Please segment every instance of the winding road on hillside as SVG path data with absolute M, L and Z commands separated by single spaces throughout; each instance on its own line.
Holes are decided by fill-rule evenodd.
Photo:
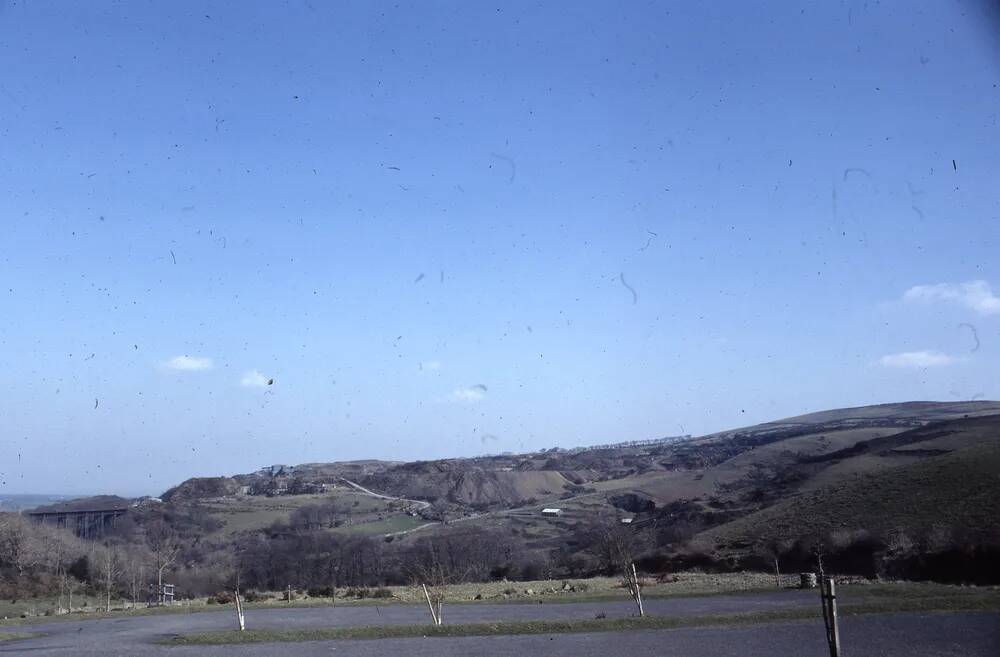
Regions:
M 376 498 L 395 501 L 400 501 L 419 505 L 422 510 L 430 507 L 431 503 L 426 501 L 390 496 L 377 493 L 345 478 L 341 477 L 342 481 L 354 488 L 360 492 Z M 383 536 L 391 536 L 396 537 L 409 534 L 442 524 L 449 524 L 481 518 L 480 514 L 472 514 L 470 515 L 450 520 L 446 523 L 435 521 L 428 521 L 427 523 L 405 530 L 383 534 Z
M 431 506 L 430 502 L 386 495 L 375 492 L 345 478 L 341 477 L 342 481 L 350 486 L 363 493 L 376 498 L 395 501 L 401 501 L 418 505 L 421 509 L 425 509 Z
M 345 478 L 341 477 L 342 481 L 358 491 L 375 498 L 393 501 L 400 501 L 416 505 L 423 509 L 429 508 L 432 503 L 425 501 L 391 496 L 377 493 L 356 483 Z M 440 522 L 428 521 L 427 523 L 408 529 L 384 534 L 381 536 L 390 536 L 394 537 L 406 535 L 412 533 L 441 524 Z
M 821 621 L 809 620 L 754 625 L 623 632 L 479 637 L 317 641 L 297 643 L 214 646 L 166 646 L 152 643 L 175 635 L 233 628 L 234 620 L 232 608 L 219 611 L 185 614 L 172 613 L 98 620 L 68 619 L 36 625 L 0 627 L 0 631 L 20 631 L 38 634 L 36 638 L 0 643 L 0 655 L 32 655 L 38 657 L 131 657 L 135 655 L 220 657 L 234 655 L 305 657 L 324 655 L 463 657 L 467 655 L 589 657 L 626 654 L 632 657 L 650 657 L 666 655 L 762 657 L 776 655 L 822 657 L 828 654 Z M 993 612 L 965 612 L 957 613 L 911 613 L 845 617 L 840 628 L 845 655 L 899 657 L 993 657 L 1000 642 L 1000 614 Z M 391 604 L 383 607 L 363 606 L 252 609 L 247 612 L 247 628 L 277 628 L 340 627 L 428 623 L 426 609 L 418 605 Z M 458 604 L 445 606 L 446 623 L 474 623 L 500 620 L 587 619 L 603 613 L 609 618 L 628 616 L 634 612 L 630 601 L 533 604 Z M 726 595 L 648 600 L 647 609 L 652 616 L 690 617 L 792 608 L 817 604 L 814 591 L 786 591 L 746 595 Z

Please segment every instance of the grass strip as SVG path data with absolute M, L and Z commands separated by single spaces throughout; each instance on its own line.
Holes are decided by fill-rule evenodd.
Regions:
M 523 621 L 501 621 L 485 623 L 446 625 L 438 627 L 427 625 L 399 625 L 335 628 L 269 629 L 213 632 L 173 636 L 159 641 L 165 645 L 222 645 L 252 643 L 271 643 L 351 639 L 356 640 L 425 637 L 456 637 L 607 632 L 634 630 L 664 630 L 716 626 L 735 626 L 787 621 L 818 619 L 821 615 L 818 603 L 816 606 L 762 611 L 742 614 L 678 617 L 656 616 L 619 618 Z M 845 616 L 884 613 L 905 612 L 1000 611 L 1000 594 L 959 599 L 950 597 L 876 601 L 842 606 L 841 613 Z
M 101 611 L 21 618 L 0 619 L 0 627 L 121 618 L 167 614 L 234 613 L 232 604 L 212 605 L 183 605 L 147 608 L 143 607 L 127 610 Z M 532 596 L 513 596 L 509 598 L 485 598 L 477 600 L 470 598 L 448 598 L 445 604 L 458 605 L 511 605 L 566 604 L 593 602 L 615 602 L 632 603 L 626 591 L 620 590 L 558 594 L 543 594 Z M 306 598 L 289 603 L 276 601 L 243 603 L 246 610 L 327 608 L 333 610 L 344 607 L 384 607 L 392 605 L 423 606 L 422 601 L 397 598 L 359 598 L 337 599 L 335 604 L 328 598 Z M 721 596 L 762 594 L 780 592 L 789 589 L 763 588 L 729 590 L 661 592 L 644 593 L 643 598 L 647 600 L 657 599 L 694 598 Z
M 842 605 L 884 598 L 900 599 L 955 598 L 974 600 L 989 596 L 1000 597 L 1000 587 L 969 587 L 913 582 L 900 582 L 845 586 L 838 591 Z M 233 604 L 218 605 L 183 605 L 102 612 L 91 612 L 21 618 L 0 619 L 0 628 L 64 622 L 74 622 L 166 614 L 219 613 L 233 613 Z M 445 605 L 491 605 L 566 604 L 596 602 L 630 602 L 625 591 L 580 592 L 555 595 L 515 596 L 508 598 L 486 598 L 479 600 L 462 598 L 448 599 Z M 343 607 L 362 607 L 422 604 L 414 601 L 397 598 L 381 599 L 338 599 L 334 605 L 329 598 L 294 600 L 290 603 L 272 601 L 266 602 L 244 603 L 247 610 L 267 609 L 326 608 L 333 610 Z M 789 589 L 748 588 L 731 590 L 663 592 L 651 591 L 643 596 L 646 600 L 713 597 L 718 596 L 749 596 L 789 591 Z M 819 593 L 817 589 L 813 592 L 818 599 Z
M 0 642 L 31 638 L 35 635 L 24 633 L 0 633 Z

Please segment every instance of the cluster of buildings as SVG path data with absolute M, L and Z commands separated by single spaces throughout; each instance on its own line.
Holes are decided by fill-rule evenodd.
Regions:
M 276 464 L 261 468 L 254 474 L 258 475 L 252 483 L 243 485 L 236 491 L 238 495 L 264 495 L 268 496 L 313 494 L 326 492 L 333 486 L 325 483 L 305 480 L 297 474 L 297 470 L 295 466 Z

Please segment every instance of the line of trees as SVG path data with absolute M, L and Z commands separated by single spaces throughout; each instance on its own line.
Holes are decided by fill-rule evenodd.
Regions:
M 196 520 L 170 512 L 130 513 L 110 536 L 100 541 L 79 539 L 68 530 L 38 523 L 19 514 L 0 514 L 0 596 L 13 600 L 43 597 L 55 599 L 57 609 L 72 608 L 74 595 L 101 596 L 104 608 L 145 601 L 150 585 L 175 583 L 180 597 L 210 595 L 239 586 L 243 589 L 282 590 L 289 585 L 297 589 L 327 589 L 425 583 L 431 586 L 463 581 L 539 576 L 538 558 L 528 557 L 521 542 L 507 532 L 457 526 L 444 532 L 406 542 L 354 534 L 329 533 L 330 516 L 323 517 L 326 509 L 305 510 L 300 522 L 233 537 L 218 536 L 214 542 L 206 538 Z
M 320 531 L 293 531 L 271 536 L 258 534 L 240 541 L 233 577 L 238 576 L 243 587 L 277 591 L 289 585 L 299 589 L 374 586 L 424 583 L 437 585 L 461 581 L 482 581 L 516 575 L 524 560 L 524 548 L 507 533 L 470 527 L 456 528 L 436 535 L 418 538 L 404 545 L 394 541 L 360 535 L 341 535 Z
M 715 554 L 694 549 L 688 540 L 704 521 L 682 504 L 661 517 L 662 524 L 643 527 L 623 523 L 613 511 L 559 527 L 561 547 L 551 550 L 537 548 L 517 527 L 490 529 L 470 523 L 457 523 L 399 539 L 330 532 L 338 521 L 337 508 L 319 505 L 300 509 L 289 522 L 236 536 L 212 533 L 212 520 L 200 509 L 167 507 L 128 513 L 109 537 L 96 542 L 79 539 L 66 530 L 39 524 L 17 514 L 0 514 L 0 596 L 13 600 L 42 596 L 52 598 L 59 609 L 72 608 L 74 595 L 100 596 L 105 609 L 123 601 L 144 602 L 149 585 L 176 583 L 179 596 L 202 596 L 235 589 L 284 590 L 288 587 L 328 593 L 342 587 L 378 587 L 388 585 L 426 585 L 432 595 L 446 583 L 507 579 L 530 580 L 603 574 L 623 577 L 639 604 L 640 572 L 659 573 L 695 568 L 718 571 L 759 570 L 773 572 L 780 586 L 782 572 L 812 571 L 818 551 L 831 571 L 836 573 L 991 584 L 1000 583 L 1000 535 L 974 534 L 937 526 L 918 533 L 897 531 L 881 535 L 860 531 L 838 531 L 821 536 L 762 540 L 739 553 Z
M 133 605 L 146 601 L 149 583 L 162 583 L 165 574 L 173 568 L 182 552 L 182 544 L 175 530 L 162 518 L 154 519 L 139 530 L 131 527 L 128 534 L 119 533 L 110 535 L 102 540 L 83 540 L 64 529 L 38 523 L 26 517 L 12 513 L 0 513 L 0 596 L 14 601 L 38 597 L 54 597 L 56 609 L 61 611 L 74 608 L 74 595 L 79 602 L 81 596 L 101 597 L 105 610 L 124 602 Z
M 883 532 L 863 530 L 835 530 L 824 534 L 803 536 L 796 539 L 771 538 L 760 541 L 742 565 L 760 570 L 764 562 L 772 564 L 776 574 L 783 568 L 791 572 L 813 569 L 817 555 L 821 555 L 826 566 L 833 572 L 876 578 L 930 580 L 953 583 L 1000 584 L 1000 531 L 970 531 L 938 525 L 918 530 L 897 529 Z

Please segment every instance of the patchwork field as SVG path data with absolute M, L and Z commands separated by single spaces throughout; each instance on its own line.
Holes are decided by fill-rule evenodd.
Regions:
M 413 519 L 404 512 L 410 505 L 396 501 L 378 498 L 347 488 L 320 494 L 269 497 L 263 496 L 237 496 L 204 499 L 199 502 L 199 507 L 221 522 L 223 526 L 215 533 L 226 536 L 245 531 L 261 530 L 277 522 L 288 523 L 293 512 L 304 507 L 318 504 L 331 506 L 343 519 L 343 524 L 334 530 L 339 532 L 386 533 L 411 528 L 418 519 Z

